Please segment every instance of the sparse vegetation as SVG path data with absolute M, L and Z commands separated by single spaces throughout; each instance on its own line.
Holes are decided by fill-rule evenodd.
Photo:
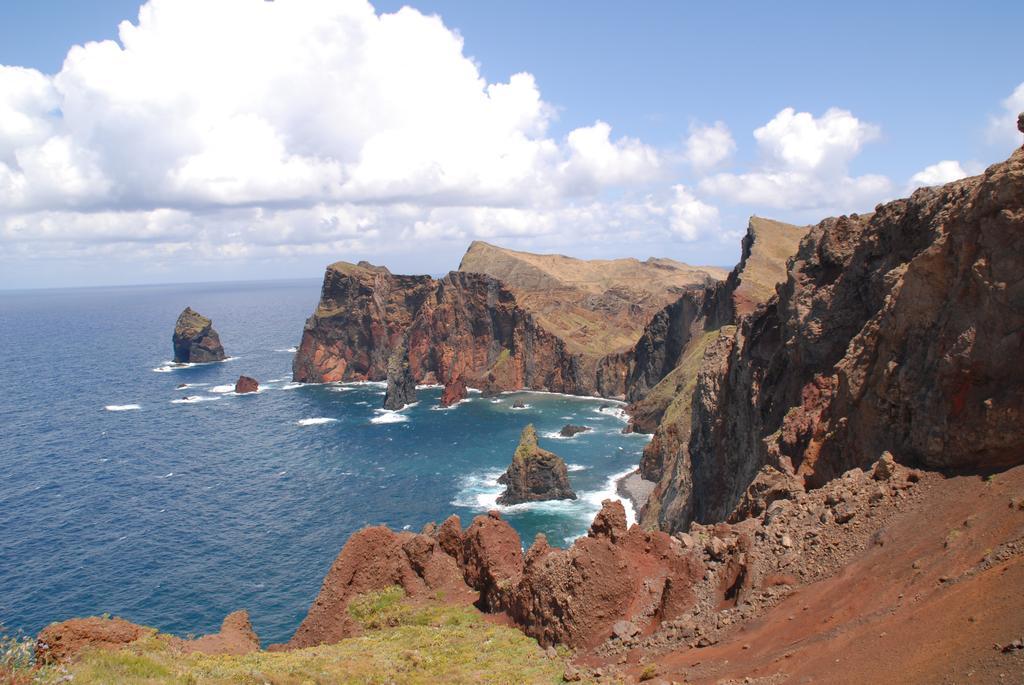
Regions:
M 66 674 L 50 674 L 40 682 L 53 683 L 70 674 L 75 685 L 99 683 L 198 684 L 272 683 L 286 685 L 309 683 L 560 683 L 566 661 L 548 658 L 535 642 L 515 629 L 491 624 L 475 608 L 463 606 L 418 605 L 406 598 L 401 588 L 394 587 L 355 598 L 349 605 L 349 613 L 367 632 L 363 635 L 334 644 L 281 653 L 262 652 L 245 656 L 215 656 L 175 653 L 164 636 L 150 637 L 120 651 L 91 651 L 69 667 Z

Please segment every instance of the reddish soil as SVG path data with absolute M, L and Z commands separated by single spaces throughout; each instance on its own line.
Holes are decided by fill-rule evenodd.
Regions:
M 663 679 L 691 683 L 753 682 L 758 683 L 1024 683 L 1024 649 L 1003 652 L 1001 648 L 1024 635 L 1024 467 L 1017 467 L 987 480 L 976 476 L 937 478 L 922 486 L 919 498 L 872 534 L 872 543 L 863 553 L 833 576 L 794 590 L 788 597 L 761 616 L 724 636 L 718 644 L 650 656 Z M 644 667 L 637 665 L 628 670 L 637 678 Z

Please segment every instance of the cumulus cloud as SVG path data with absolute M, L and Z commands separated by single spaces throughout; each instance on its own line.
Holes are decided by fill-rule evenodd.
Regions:
M 699 186 L 702 191 L 721 196 L 743 203 L 785 209 L 814 209 L 837 208 L 841 211 L 851 211 L 863 204 L 877 202 L 891 189 L 891 183 L 886 177 L 871 174 L 854 177 L 849 174 L 848 165 L 866 144 L 878 138 L 881 132 L 878 127 L 860 120 L 847 110 L 831 108 L 819 117 L 787 107 L 753 133 L 762 157 L 760 164 L 748 173 L 720 173 L 704 179 Z
M 1017 128 L 1017 119 L 1019 114 L 1024 111 L 1024 81 L 1014 89 L 1014 90 L 1002 103 L 1002 112 L 998 115 L 990 117 L 987 133 L 989 141 L 995 144 L 1013 147 L 1020 146 L 1023 138 Z
M 720 120 L 709 126 L 697 124 L 691 125 L 689 135 L 685 142 L 684 157 L 689 164 L 698 172 L 704 172 L 718 165 L 727 159 L 735 152 L 736 146 L 731 134 L 726 124 Z
M 439 19 L 406 7 L 392 14 L 378 14 L 367 1 L 266 2 L 262 0 L 152 0 L 140 8 L 138 21 L 121 23 L 118 39 L 72 47 L 60 72 L 52 77 L 20 67 L 0 67 L 0 213 L 68 210 L 102 212 L 171 209 L 189 211 L 254 206 L 313 206 L 319 203 L 442 206 L 542 206 L 652 179 L 662 166 L 657 152 L 636 139 L 612 136 L 611 126 L 601 120 L 554 140 L 547 131 L 554 114 L 530 73 L 515 74 L 505 83 L 488 83 L 464 51 L 462 39 Z
M 693 241 L 709 230 L 718 227 L 719 213 L 717 208 L 698 199 L 683 185 L 675 185 L 672 190 L 674 195 L 670 208 L 670 215 L 669 226 L 674 233 L 684 240 Z
M 951 160 L 943 160 L 926 167 L 912 176 L 908 185 L 908 191 L 921 187 L 942 185 L 981 172 L 980 165 L 968 163 L 966 169 L 959 161 Z

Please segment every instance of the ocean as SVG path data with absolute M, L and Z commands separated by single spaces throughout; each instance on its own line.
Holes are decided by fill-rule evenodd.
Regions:
M 34 633 L 53 620 L 107 613 L 183 636 L 216 631 L 225 614 L 245 607 L 264 645 L 289 639 L 318 591 L 323 577 L 352 531 L 375 524 L 417 531 L 425 524 L 457 513 L 465 524 L 492 507 L 502 488 L 494 482 L 508 464 L 524 425 L 534 423 L 542 446 L 564 457 L 579 499 L 500 508 L 528 545 L 542 531 L 553 545 L 565 545 L 585 532 L 602 499 L 614 496 L 614 480 L 637 465 L 647 436 L 621 434 L 625 418 L 619 403 L 541 393 L 512 393 L 489 399 L 476 394 L 451 409 L 439 408 L 440 388 L 421 388 L 417 404 L 396 413 L 382 411 L 384 384 L 302 385 L 291 383 L 291 360 L 305 320 L 317 304 L 320 282 L 308 280 L 0 292 L 0 554 L 0 622 L 7 630 Z M 172 368 L 171 336 L 177 315 L 187 305 L 212 318 L 230 358 L 227 362 Z M 261 391 L 239 397 L 231 391 L 240 373 L 257 378 Z M 558 438 L 557 430 L 568 422 L 593 428 L 570 439 Z

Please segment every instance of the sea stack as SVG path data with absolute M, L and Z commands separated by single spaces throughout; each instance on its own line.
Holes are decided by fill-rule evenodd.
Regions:
M 389 358 L 387 376 L 387 388 L 383 408 L 390 410 L 399 410 L 408 404 L 416 402 L 416 383 L 410 368 L 407 348 L 404 344 L 401 348 L 395 350 Z
M 570 486 L 566 464 L 558 455 L 538 447 L 536 431 L 532 424 L 528 424 L 523 430 L 511 464 L 498 481 L 507 488 L 497 499 L 497 504 L 508 505 L 526 502 L 561 499 L 577 499 L 576 495 Z
M 218 333 L 212 326 L 212 321 L 187 306 L 177 319 L 173 336 L 174 363 L 200 363 L 222 361 L 227 358 L 220 341 Z
M 441 397 L 441 407 L 448 407 L 453 405 L 466 398 L 468 394 L 468 390 L 466 385 L 461 376 L 450 380 L 445 385 Z
M 259 386 L 258 382 L 256 379 L 243 375 L 241 375 L 238 379 L 235 385 L 235 394 L 241 394 L 258 392 Z

